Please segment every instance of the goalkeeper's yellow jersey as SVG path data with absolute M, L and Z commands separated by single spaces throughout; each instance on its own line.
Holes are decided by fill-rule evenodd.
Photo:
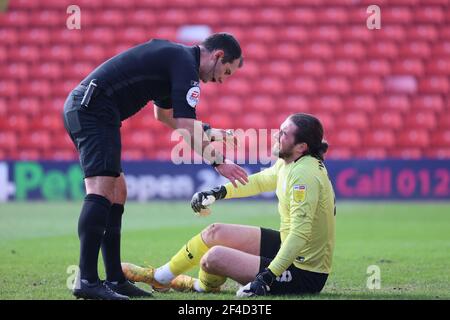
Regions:
M 321 273 L 330 273 L 335 241 L 335 197 L 332 185 L 329 179 L 327 171 L 322 161 L 310 156 L 303 156 L 298 160 L 286 165 L 284 160 L 280 159 L 271 167 L 253 175 L 249 176 L 249 182 L 245 186 L 241 185 L 235 189 L 231 183 L 226 184 L 227 194 L 226 199 L 247 197 L 270 191 L 275 191 L 278 198 L 278 210 L 281 218 L 280 231 L 282 244 L 278 253 L 268 268 L 277 276 L 281 275 L 292 263 L 300 269 Z

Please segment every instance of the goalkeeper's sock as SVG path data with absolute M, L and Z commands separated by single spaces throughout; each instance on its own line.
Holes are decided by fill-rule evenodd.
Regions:
M 193 267 L 199 264 L 200 261 L 203 256 L 210 248 L 206 245 L 201 236 L 201 232 L 188 241 L 187 244 L 182 247 L 177 254 L 172 257 L 169 263 L 170 270 L 175 276 L 184 273 Z
M 121 267 L 120 250 L 122 217 L 124 210 L 124 206 L 121 204 L 113 204 L 110 211 L 106 228 L 101 247 L 106 273 L 106 277 L 107 281 L 121 283 L 126 280 Z
M 78 233 L 80 241 L 80 258 L 79 262 L 80 272 L 80 278 L 88 281 L 91 283 L 97 282 L 99 278 L 97 269 L 98 257 L 102 240 L 105 230 L 108 216 L 110 211 L 111 205 L 110 201 L 106 198 L 102 196 L 93 194 L 86 195 L 79 219 L 78 224 Z
M 170 269 L 169 263 L 166 264 L 156 269 L 154 275 L 154 280 L 155 280 L 159 283 L 165 285 L 163 284 L 168 284 L 177 276 L 173 274 Z
M 207 292 L 216 291 L 221 285 L 225 283 L 227 278 L 223 276 L 216 275 L 208 273 L 202 269 L 200 269 L 199 274 L 198 281 L 197 279 L 198 285 L 194 284 L 194 288 L 195 288 L 197 292 L 197 287 L 202 290 L 198 292 L 202 292 L 202 291 Z

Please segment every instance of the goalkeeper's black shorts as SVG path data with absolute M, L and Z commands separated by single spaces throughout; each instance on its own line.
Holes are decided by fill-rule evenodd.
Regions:
M 87 108 L 80 105 L 87 87 L 80 85 L 69 94 L 64 106 L 64 125 L 79 154 L 80 162 L 85 177 L 100 176 L 107 176 L 118 177 L 122 171 L 121 164 L 121 142 L 120 129 L 121 125 L 120 114 L 118 109 L 111 98 L 100 92 L 94 95 Z
M 312 272 L 300 269 L 293 264 L 271 285 L 271 294 L 281 295 L 296 294 L 315 294 L 320 292 L 323 288 L 328 278 L 328 274 Z M 275 257 L 279 250 L 281 245 L 280 233 L 277 231 L 269 229 L 261 228 L 260 267 L 260 272 L 267 268 Z

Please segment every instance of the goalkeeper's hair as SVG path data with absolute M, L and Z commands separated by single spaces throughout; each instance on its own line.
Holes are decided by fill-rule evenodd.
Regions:
M 222 60 L 223 63 L 232 63 L 235 59 L 240 59 L 239 64 L 239 68 L 241 68 L 243 64 L 242 50 L 238 42 L 234 36 L 228 33 L 223 32 L 219 33 L 215 33 L 206 38 L 201 44 L 210 52 L 217 50 L 224 50 L 224 56 Z
M 309 114 L 303 113 L 297 113 L 288 117 L 297 127 L 295 134 L 295 144 L 302 143 L 307 143 L 308 149 L 303 155 L 310 155 L 320 160 L 324 161 L 324 155 L 327 151 L 328 147 L 328 143 L 323 139 L 323 127 L 320 121 L 315 117 Z

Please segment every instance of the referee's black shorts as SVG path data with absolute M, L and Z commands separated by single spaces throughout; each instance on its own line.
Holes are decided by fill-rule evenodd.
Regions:
M 328 278 L 328 274 L 312 272 L 300 269 L 292 264 L 271 286 L 271 294 L 281 295 L 296 294 L 315 294 L 320 292 L 323 288 Z M 281 242 L 280 233 L 277 231 L 269 229 L 261 228 L 260 261 L 260 272 L 269 266 L 272 260 L 274 259 L 280 248 Z
M 80 164 L 85 177 L 100 176 L 107 176 L 118 177 L 122 171 L 121 166 L 121 140 L 120 131 L 121 123 L 119 111 L 113 100 L 98 89 L 94 94 L 87 108 L 81 106 L 81 101 L 85 92 L 87 87 L 83 85 L 78 85 L 69 95 L 64 104 L 64 121 L 65 127 L 79 153 Z

